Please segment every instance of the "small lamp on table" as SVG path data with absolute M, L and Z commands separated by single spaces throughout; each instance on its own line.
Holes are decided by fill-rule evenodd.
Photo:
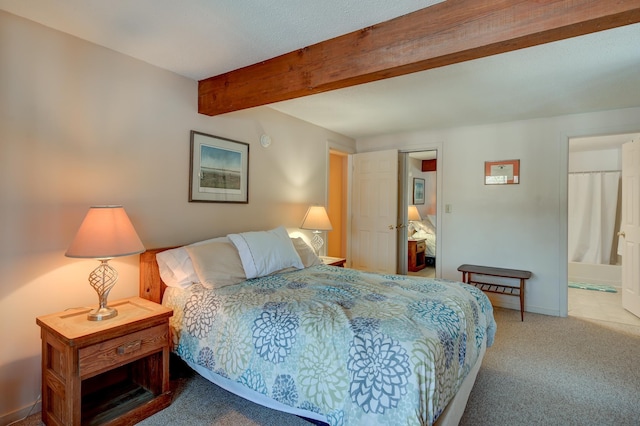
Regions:
M 88 314 L 88 320 L 99 321 L 117 316 L 117 310 L 108 306 L 107 301 L 109 292 L 117 282 L 118 274 L 116 270 L 107 263 L 111 258 L 132 255 L 144 252 L 145 249 L 123 207 L 121 206 L 108 205 L 106 206 L 94 206 L 90 208 L 66 253 L 65 256 L 75 258 L 91 258 L 99 260 L 100 264 L 89 276 L 89 283 L 98 294 L 99 302 L 99 307 Z
M 322 231 L 332 231 L 332 226 L 325 208 L 322 206 L 310 206 L 301 225 L 301 229 L 312 230 L 314 235 L 311 241 L 311 244 L 317 256 L 320 254 L 320 250 L 325 243 L 320 235 Z
M 408 230 L 409 234 L 409 238 L 411 238 L 411 234 L 416 231 L 415 230 L 415 225 L 411 222 L 416 221 L 421 221 L 422 219 L 416 206 L 415 205 L 412 205 L 408 206 L 408 217 L 409 225 Z

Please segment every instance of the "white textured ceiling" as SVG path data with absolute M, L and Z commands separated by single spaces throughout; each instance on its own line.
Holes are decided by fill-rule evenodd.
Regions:
M 0 8 L 44 25 L 112 49 L 185 76 L 199 80 L 249 65 L 430 6 L 443 0 L 268 0 L 0 0 Z
M 274 108 L 341 133 L 357 137 L 399 132 L 424 128 L 440 128 L 517 120 L 612 109 L 640 106 L 640 25 L 633 25 L 489 57 L 336 91 L 274 104 Z
M 629 26 L 396 78 L 273 104 L 275 109 L 354 138 L 428 128 L 442 128 L 640 106 L 640 24 Z M 398 0 L 281 0 L 277 1 L 251 0 L 0 0 L 1 9 L 137 58 L 157 66 L 197 80 L 242 67 L 429 6 L 440 1 Z

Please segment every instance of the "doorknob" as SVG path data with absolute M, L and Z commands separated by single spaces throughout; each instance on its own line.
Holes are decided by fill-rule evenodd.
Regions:
M 624 231 L 620 231 L 622 232 L 618 232 L 617 234 L 619 237 L 623 237 L 623 239 L 626 235 Z

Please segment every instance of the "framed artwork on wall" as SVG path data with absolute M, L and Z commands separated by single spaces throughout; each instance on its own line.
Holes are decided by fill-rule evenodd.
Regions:
M 508 184 L 520 184 L 519 176 L 520 177 L 519 169 L 520 165 L 520 160 L 506 160 L 502 161 L 489 161 L 485 162 L 485 185 Z
M 248 203 L 249 144 L 198 132 L 191 130 L 189 198 L 189 202 L 214 202 L 237 203 Z
M 425 179 L 421 178 L 413 178 L 413 204 L 425 204 Z

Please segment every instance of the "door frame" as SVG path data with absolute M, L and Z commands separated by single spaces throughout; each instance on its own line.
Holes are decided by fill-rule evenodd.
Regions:
M 441 213 L 442 175 L 442 149 L 440 145 L 438 148 L 411 149 L 409 150 L 399 150 L 399 155 L 403 156 L 402 160 L 399 165 L 399 183 L 403 191 L 403 195 L 399 195 L 398 200 L 398 217 L 404 225 L 408 224 L 408 217 L 407 206 L 411 204 L 411 197 L 408 191 L 409 185 L 409 178 L 407 169 L 409 154 L 419 152 L 432 151 L 436 151 L 436 222 L 434 225 L 436 228 L 436 249 L 435 278 L 441 277 L 441 268 L 442 262 L 437 260 L 441 253 L 441 226 L 442 220 Z M 408 271 L 407 263 L 408 261 L 408 249 L 407 244 L 401 244 L 403 240 L 408 240 L 406 225 L 398 235 L 398 272 L 407 275 Z
M 352 173 L 353 163 L 352 154 L 356 153 L 355 149 L 349 146 L 344 145 L 330 139 L 326 141 L 325 160 L 326 169 L 325 176 L 325 206 L 328 206 L 329 192 L 330 168 L 330 155 L 331 151 L 336 151 L 345 154 L 347 157 L 346 196 L 346 218 L 347 218 L 344 230 L 346 241 L 346 252 L 347 260 L 345 266 L 349 267 L 351 263 L 351 210 L 352 188 Z
M 398 222 L 404 225 L 398 229 L 397 236 L 397 248 L 396 252 L 397 264 L 397 273 L 403 275 L 408 275 L 408 246 L 406 242 L 408 238 L 407 228 L 408 222 L 408 209 L 405 207 L 409 205 L 408 183 L 409 175 L 408 167 L 409 161 L 408 152 L 398 151 L 398 171 L 399 177 L 398 181 L 399 185 L 398 198 Z
M 577 134 L 561 133 L 560 140 L 564 147 L 560 152 L 558 182 L 561 182 L 559 194 L 560 202 L 560 213 L 559 228 L 560 242 L 559 247 L 562 254 L 559 258 L 560 262 L 558 266 L 558 274 L 561 281 L 558 286 L 558 297 L 559 317 L 568 317 L 568 224 L 568 186 L 569 164 L 569 144 L 571 139 L 580 138 L 598 137 L 605 135 L 630 135 L 640 133 L 640 129 L 627 125 L 622 126 L 617 126 L 593 129 Z
M 441 236 L 443 219 L 442 215 L 443 209 L 443 176 L 444 152 L 442 142 L 437 142 L 418 147 L 399 149 L 398 154 L 407 154 L 412 152 L 433 151 L 437 152 L 436 157 L 438 165 L 436 172 L 436 224 L 436 258 L 435 277 L 438 278 L 442 276 L 442 263 L 437 260 L 442 254 L 442 240 Z M 332 140 L 327 140 L 326 147 L 326 157 L 325 206 L 328 201 L 329 181 L 329 158 L 331 150 L 338 151 L 347 154 L 348 160 L 347 185 L 347 222 L 345 227 L 347 258 L 346 266 L 350 266 L 351 258 L 351 228 L 352 204 L 353 162 L 352 154 L 358 153 L 354 148 L 339 143 Z M 397 253 L 404 252 L 403 256 L 405 263 L 408 256 L 408 251 L 405 244 L 403 249 L 398 249 Z M 408 200 L 408 189 L 404 189 L 406 200 Z M 403 222 L 406 222 L 407 217 L 404 211 Z M 399 181 L 402 181 L 402 176 L 399 176 Z M 402 197 L 398 197 L 399 204 Z

